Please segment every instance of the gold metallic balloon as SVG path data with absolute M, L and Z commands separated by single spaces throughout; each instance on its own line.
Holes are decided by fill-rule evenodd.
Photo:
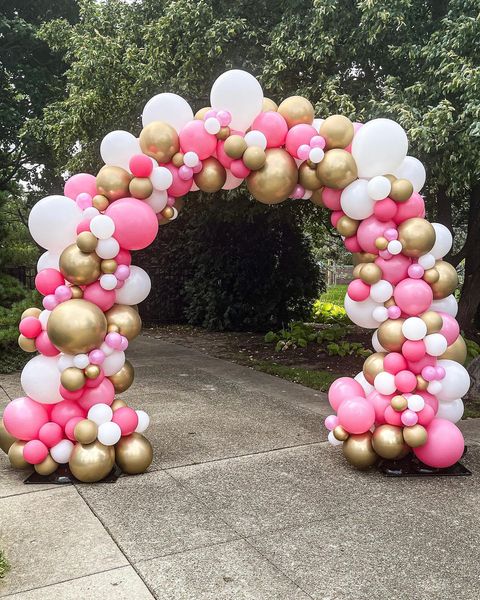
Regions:
M 312 168 L 307 162 L 303 162 L 298 169 L 298 178 L 299 184 L 303 187 L 308 190 L 316 190 L 322 188 L 322 183 L 317 176 L 316 167 Z
M 262 112 L 273 111 L 277 111 L 278 109 L 278 105 L 272 100 L 268 98 L 264 97 L 263 99 L 262 108 Z
M 337 221 L 336 228 L 340 235 L 348 238 L 352 236 L 356 233 L 359 226 L 360 222 L 351 218 L 346 215 L 344 215 Z
M 405 454 L 406 449 L 401 427 L 394 426 L 387 424 L 378 426 L 373 433 L 372 440 L 373 447 L 376 453 L 383 458 L 393 460 L 399 458 Z
M 397 202 L 404 202 L 409 199 L 412 195 L 414 190 L 412 184 L 409 180 L 405 179 L 395 179 L 392 183 L 390 192 L 388 196 Z
M 107 328 L 107 321 L 101 309 L 93 303 L 80 299 L 73 299 L 59 304 L 51 313 L 47 325 L 47 332 L 51 342 L 61 351 L 72 355 L 89 352 L 103 343 Z
M 455 361 L 463 365 L 465 363 L 467 356 L 467 347 L 464 338 L 460 335 L 455 342 L 448 346 L 444 354 L 439 357 L 439 359 L 447 359 Z
M 353 260 L 353 264 L 355 265 L 363 263 L 370 263 L 375 261 L 378 257 L 378 256 L 372 253 L 362 252 L 358 252 L 360 253 L 353 253 L 352 256 Z
M 259 147 L 253 146 L 247 148 L 244 153 L 242 159 L 246 167 L 251 170 L 257 170 L 262 167 L 265 163 L 266 159 L 266 155 L 264 150 Z
M 129 185 L 132 175 L 122 168 L 117 166 L 104 166 L 98 173 L 96 179 L 96 184 L 99 195 L 104 195 L 109 201 L 114 201 L 129 195 Z
M 437 260 L 434 268 L 439 272 L 439 280 L 431 284 L 434 299 L 441 299 L 446 297 L 454 292 L 458 285 L 458 275 L 456 269 L 449 263 L 442 260 Z
M 53 459 L 49 454 L 41 463 L 34 465 L 34 468 L 37 473 L 43 476 L 47 476 L 50 475 L 56 471 L 59 465 Z
M 372 444 L 372 435 L 370 431 L 365 433 L 356 435 L 350 435 L 348 439 L 342 445 L 343 454 L 348 462 L 360 470 L 364 470 L 375 464 L 378 458 L 378 456 L 374 450 Z
M 428 435 L 426 429 L 421 424 L 417 424 L 410 427 L 405 427 L 403 430 L 403 436 L 404 440 L 409 447 L 414 448 L 424 445 L 428 439 Z
M 393 297 L 392 297 L 388 299 L 388 300 L 384 302 L 384 306 L 387 308 L 391 307 L 392 306 L 396 306 L 396 305 L 395 301 Z
M 129 187 L 129 191 L 132 197 L 139 199 L 145 199 L 152 195 L 153 191 L 153 186 L 149 178 L 146 177 L 142 178 L 138 177 L 134 177 L 130 182 Z
M 175 213 L 172 207 L 168 206 L 167 206 L 160 213 L 163 218 L 169 220 L 173 218 L 175 214 Z
M 213 109 L 211 108 L 213 107 L 208 106 L 200 109 L 196 112 L 194 118 L 198 120 L 204 120 L 206 113 Z
M 85 376 L 83 370 L 75 367 L 67 367 L 61 374 L 60 381 L 64 388 L 70 391 L 76 391 L 82 388 L 85 384 Z
M 325 149 L 328 150 L 334 148 L 346 148 L 351 142 L 354 135 L 354 130 L 353 123 L 346 117 L 342 115 L 331 115 L 324 120 L 320 127 L 319 134 L 326 139 Z
M 107 273 L 111 274 L 115 273 L 115 272 L 117 268 L 117 262 L 113 259 L 105 259 L 101 261 L 101 269 L 102 273 Z
M 427 327 L 427 333 L 429 334 L 438 332 L 442 329 L 443 325 L 443 320 L 441 316 L 438 312 L 432 310 L 424 313 L 419 317 L 423 320 Z
M 223 127 L 221 127 L 219 131 L 216 135 L 217 139 L 220 140 L 224 141 L 225 140 L 230 136 L 231 132 L 230 128 L 227 126 Z
M 434 246 L 436 237 L 435 230 L 429 222 L 422 218 L 412 218 L 405 221 L 398 226 L 398 238 L 402 245 L 402 253 L 407 256 L 417 258 L 422 255 L 429 252 Z
M 41 309 L 34 307 L 30 307 L 32 308 L 29 308 L 24 311 L 23 312 L 21 316 L 21 320 L 28 317 L 33 317 L 38 318 L 41 313 Z
M 435 268 L 431 268 L 424 271 L 423 278 L 424 281 L 430 284 L 436 283 L 439 280 L 440 276 L 439 271 Z
M 421 375 L 416 375 L 417 382 L 416 389 L 418 391 L 426 391 L 428 387 L 429 383 L 429 382 L 424 379 Z
M 362 267 L 360 275 L 360 279 L 367 284 L 372 285 L 376 283 L 381 280 L 382 276 L 382 271 L 380 267 L 374 263 L 368 263 Z
M 69 462 L 69 466 L 72 473 L 79 481 L 90 483 L 99 481 L 103 479 L 109 474 L 113 467 L 114 463 L 114 457 L 110 447 L 104 445 L 97 441 L 87 444 L 77 443 L 72 452 Z
M 70 288 L 72 292 L 72 299 L 79 299 L 83 298 L 83 291 L 80 287 L 76 286 L 70 286 Z
M 100 211 L 104 211 L 108 208 L 109 204 L 109 201 L 107 197 L 100 194 L 96 194 L 92 199 L 92 204 L 96 209 Z
M 89 419 L 83 419 L 76 424 L 74 430 L 74 436 L 76 441 L 85 444 L 89 444 L 93 443 L 97 439 L 98 431 L 98 425 L 93 421 Z
M 15 440 L 10 446 L 8 450 L 8 456 L 11 466 L 16 469 L 26 469 L 31 468 L 32 465 L 25 460 L 23 456 L 23 450 L 26 444 L 26 441 Z
M 393 182 L 397 180 L 397 177 L 395 175 L 391 174 L 384 174 L 386 175 L 382 175 L 389 180 L 392 185 L 393 183 Z
M 391 399 L 390 403 L 393 409 L 398 412 L 403 412 L 408 406 L 408 400 L 402 395 L 396 395 Z
M 145 472 L 150 465 L 153 459 L 153 450 L 149 441 L 142 435 L 138 433 L 132 433 L 131 435 L 122 437 L 115 447 L 115 459 L 118 466 L 127 474 L 137 474 Z
M 172 164 L 178 168 L 184 164 L 184 154 L 181 152 L 177 152 L 172 158 Z
M 60 256 L 60 270 L 63 276 L 70 282 L 77 285 L 87 285 L 96 281 L 99 277 L 101 273 L 101 260 L 95 252 L 87 253 L 81 251 L 76 243 L 65 248 Z
M 369 383 L 373 385 L 375 377 L 379 373 L 384 371 L 384 359 L 387 353 L 383 352 L 376 352 L 368 356 L 363 365 L 363 373 L 366 379 Z
M 315 205 L 319 207 L 325 208 L 325 205 L 323 201 L 322 196 L 323 187 L 313 191 L 311 198 L 310 196 L 310 201 Z
M 84 231 L 77 235 L 76 244 L 79 250 L 83 253 L 89 254 L 94 252 L 97 247 L 98 243 L 98 239 L 94 234 L 89 231 Z
M 378 332 L 378 340 L 381 346 L 387 350 L 395 352 L 400 352 L 402 346 L 406 339 L 402 331 L 402 326 L 404 322 L 404 319 L 388 319 L 379 325 Z
M 242 136 L 235 134 L 229 137 L 225 142 L 224 146 L 224 150 L 227 155 L 228 156 L 233 159 L 240 159 L 247 148 L 247 144 Z
M 209 157 L 202 161 L 202 170 L 198 173 L 194 174 L 194 180 L 197 186 L 203 191 L 209 193 L 213 193 L 219 191 L 225 183 L 226 179 L 226 170 L 216 158 L 212 157 Z
M 317 175 L 324 185 L 336 189 L 343 189 L 357 178 L 357 167 L 353 156 L 347 151 L 340 149 L 333 149 L 326 152 L 323 159 L 317 166 Z
M 168 163 L 173 156 L 179 151 L 179 138 L 175 129 L 167 123 L 160 121 L 154 121 L 143 128 L 139 138 L 140 145 L 142 152 L 155 159 L 160 163 Z
M 352 275 L 354 279 L 356 279 L 360 277 L 360 273 L 363 266 L 362 262 L 353 268 Z
M 134 369 L 130 361 L 126 360 L 122 368 L 116 373 L 108 377 L 114 386 L 116 393 L 121 393 L 127 390 L 132 384 L 134 380 Z
M 85 376 L 89 379 L 96 379 L 100 374 L 100 368 L 98 365 L 90 364 L 85 368 L 84 373 L 85 371 Z
M 7 431 L 4 425 L 3 418 L 0 422 L 0 448 L 6 455 L 9 449 L 14 442 L 17 441 L 15 437 L 11 436 Z
M 118 333 L 119 331 L 119 327 L 116 325 L 108 325 L 107 328 L 107 332 L 110 333 Z
M 18 344 L 21 349 L 25 352 L 32 353 L 36 351 L 35 339 L 31 339 L 26 337 L 22 334 L 20 334 L 18 338 Z
M 333 434 L 335 438 L 339 441 L 346 441 L 350 435 L 340 424 L 333 429 Z
M 266 161 L 264 166 L 260 169 L 251 173 L 247 178 L 247 186 L 249 191 L 257 201 L 267 204 L 277 204 L 287 199 L 291 194 L 297 182 L 298 174 L 296 163 L 289 153 L 282 149 L 278 148 L 266 149 Z
M 376 237 L 375 244 L 376 248 L 380 250 L 386 250 L 389 242 L 385 237 L 381 236 L 377 238 Z
M 111 408 L 113 412 L 114 412 L 120 408 L 127 406 L 127 403 L 123 400 L 119 398 L 116 398 L 111 405 Z
M 285 99 L 278 107 L 277 111 L 283 116 L 290 130 L 294 125 L 305 123 L 310 125 L 314 119 L 314 108 L 308 99 L 300 96 L 292 96 Z

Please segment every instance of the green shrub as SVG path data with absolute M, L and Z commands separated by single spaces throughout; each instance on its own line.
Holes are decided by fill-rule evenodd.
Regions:
M 331 302 L 326 302 L 319 299 L 314 302 L 312 310 L 312 318 L 314 322 L 327 324 L 332 323 L 349 323 L 350 321 L 344 308 Z
M 16 278 L 4 273 L 0 273 L 0 307 L 9 308 L 11 307 L 13 303 L 21 301 L 26 296 L 27 292 L 21 283 Z
M 466 345 L 467 351 L 467 355 L 466 364 L 468 365 L 471 361 L 479 356 L 480 356 L 480 345 L 473 340 L 464 337 L 464 338 Z

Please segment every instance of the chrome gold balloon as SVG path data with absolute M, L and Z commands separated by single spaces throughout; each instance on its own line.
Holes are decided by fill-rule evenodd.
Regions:
M 336 228 L 340 235 L 348 238 L 352 236 L 356 233 L 359 226 L 360 222 L 351 218 L 346 215 L 344 215 L 337 221 Z
M 173 218 L 175 214 L 175 213 L 172 207 L 168 206 L 161 211 L 160 215 L 165 219 L 169 220 Z
M 443 320 L 441 316 L 438 312 L 430 310 L 424 313 L 419 317 L 423 320 L 427 327 L 427 334 L 435 333 L 440 331 L 443 326 Z
M 308 163 L 304 161 L 298 169 L 298 181 L 301 186 L 308 190 L 317 190 L 322 187 L 322 183 L 317 176 L 316 167 L 310 167 Z
M 224 141 L 231 135 L 231 131 L 229 127 L 221 127 L 219 131 L 216 135 L 217 139 L 220 140 Z
M 376 453 L 383 458 L 393 460 L 405 455 L 406 449 L 401 427 L 394 426 L 387 424 L 378 426 L 373 433 L 372 440 L 373 447 Z
M 127 390 L 132 384 L 134 380 L 134 369 L 129 360 L 125 360 L 123 367 L 116 373 L 108 377 L 114 386 L 116 393 L 121 393 Z
M 382 347 L 393 352 L 400 352 L 402 346 L 406 339 L 402 331 L 402 326 L 404 322 L 404 319 L 388 319 L 379 325 L 378 332 L 378 340 Z
M 48 476 L 55 472 L 59 465 L 53 459 L 49 454 L 41 463 L 34 465 L 34 468 L 37 473 L 43 476 Z
M 67 367 L 61 374 L 60 380 L 63 387 L 69 391 L 76 391 L 82 388 L 85 384 L 85 376 L 83 370 L 75 367 Z
M 266 204 L 274 204 L 279 203 L 287 199 L 291 194 L 297 182 L 298 173 L 295 161 L 288 152 L 279 148 L 266 149 L 266 161 L 263 167 L 256 171 L 251 172 L 247 179 L 247 186 L 249 191 L 256 200 Z
M 184 164 L 184 154 L 181 152 L 177 152 L 172 158 L 172 164 L 178 168 Z
M 431 268 L 424 271 L 423 278 L 424 281 L 430 284 L 436 283 L 439 280 L 440 276 L 439 271 L 434 267 L 435 268 Z
M 326 139 L 325 149 L 328 150 L 334 148 L 344 148 L 348 146 L 353 139 L 354 133 L 353 123 L 346 117 L 342 115 L 331 115 L 324 120 L 320 127 L 319 134 Z
M 350 435 L 341 425 L 337 425 L 333 430 L 333 434 L 335 438 L 339 441 L 346 441 Z
M 224 145 L 224 150 L 227 155 L 228 156 L 233 159 L 240 159 L 247 148 L 247 144 L 242 136 L 235 134 L 227 138 Z
M 376 237 L 375 244 L 376 248 L 380 250 L 386 250 L 389 242 L 385 237 L 381 236 L 377 238 Z
M 122 437 L 115 447 L 115 459 L 118 466 L 127 474 L 139 474 L 145 472 L 150 465 L 153 459 L 153 450 L 149 441 L 142 435 L 138 433 L 132 433 L 131 435 Z
M 6 455 L 9 449 L 14 442 L 17 441 L 15 437 L 11 436 L 6 429 L 4 425 L 3 418 L 0 422 L 0 448 Z
M 362 252 L 357 252 L 359 253 L 354 253 L 352 254 L 353 264 L 355 265 L 363 263 L 370 263 L 375 261 L 378 257 L 378 256 L 372 253 Z
M 398 226 L 398 238 L 402 245 L 402 253 L 407 256 L 417 258 L 422 255 L 428 253 L 434 246 L 436 237 L 435 230 L 429 222 L 422 218 L 412 218 L 405 221 Z
M 93 421 L 89 419 L 83 419 L 76 424 L 74 430 L 74 436 L 76 441 L 84 444 L 88 444 L 92 443 L 97 439 L 98 431 L 98 425 Z
M 132 177 L 125 169 L 115 166 L 104 166 L 98 173 L 96 179 L 96 184 L 99 194 L 105 196 L 109 201 L 114 201 L 124 197 L 128 197 L 129 193 L 129 184 Z
M 31 353 L 36 352 L 36 350 L 35 339 L 31 339 L 26 337 L 22 334 L 20 334 L 18 338 L 18 344 L 21 349 L 25 352 Z
M 374 263 L 368 263 L 362 267 L 360 275 L 360 279 L 367 284 L 372 285 L 376 283 L 381 280 L 382 276 L 382 271 L 380 267 Z
M 16 469 L 26 469 L 31 468 L 32 465 L 25 460 L 23 456 L 23 450 L 26 444 L 27 443 L 24 441 L 17 440 L 11 444 L 8 450 L 8 456 L 11 466 Z
M 100 374 L 101 370 L 99 366 L 93 364 L 89 364 L 84 370 L 85 376 L 89 379 L 96 379 Z
M 341 149 L 333 149 L 326 152 L 323 159 L 317 166 L 317 175 L 324 185 L 336 189 L 343 189 L 357 178 L 357 167 L 354 159 L 350 153 Z
M 59 264 L 62 275 L 70 282 L 80 286 L 87 285 L 96 281 L 99 277 L 101 273 L 101 260 L 95 252 L 87 253 L 81 251 L 76 243 L 65 248 L 60 256 Z
M 363 470 L 367 469 L 374 464 L 378 460 L 378 456 L 374 450 L 372 444 L 372 435 L 370 431 L 365 433 L 356 435 L 350 435 L 347 440 L 343 443 L 342 447 L 343 453 L 347 461 L 358 469 Z
M 376 375 L 384 371 L 384 359 L 387 353 L 383 352 L 376 352 L 368 356 L 363 365 L 363 373 L 366 379 L 369 383 L 373 385 Z
M 310 196 L 310 201 L 315 205 L 319 207 L 325 208 L 325 205 L 323 201 L 322 196 L 323 187 L 320 188 L 315 190 L 314 190 L 311 197 Z
M 120 408 L 127 406 L 127 403 L 123 400 L 119 398 L 116 398 L 113 402 L 111 406 L 112 411 L 114 412 Z
M 425 380 L 422 376 L 417 374 L 416 377 L 417 381 L 416 388 L 417 391 L 426 391 L 428 387 L 429 383 L 429 382 Z
M 142 322 L 139 314 L 134 306 L 120 304 L 116 304 L 105 313 L 108 326 L 114 325 L 118 327 L 118 332 L 130 341 L 140 334 L 142 326 Z
M 363 263 L 360 263 L 353 268 L 352 275 L 354 279 L 356 279 L 360 278 L 360 273 L 363 266 Z
M 404 440 L 409 447 L 414 448 L 424 445 L 428 439 L 428 435 L 426 429 L 422 425 L 416 424 L 417 425 L 403 428 L 403 436 Z
M 439 273 L 439 277 L 437 281 L 430 284 L 433 292 L 433 296 L 435 300 L 445 298 L 454 292 L 458 285 L 458 275 L 456 269 L 449 263 L 442 260 L 438 260 L 435 265 L 435 270 Z
M 393 409 L 398 412 L 403 412 L 408 406 L 408 400 L 402 395 L 396 395 L 391 399 L 390 403 Z
M 85 444 L 77 443 L 72 452 L 69 462 L 69 466 L 72 473 L 79 481 L 90 483 L 99 481 L 105 478 L 110 472 L 114 465 L 114 454 L 110 448 L 97 441 L 90 444 Z
M 261 168 L 265 164 L 266 158 L 265 152 L 262 148 L 253 146 L 247 148 L 244 153 L 242 159 L 246 167 L 251 170 L 257 170 Z
M 72 299 L 79 299 L 83 298 L 83 291 L 80 287 L 76 286 L 70 286 L 70 287 L 72 294 Z
M 314 117 L 314 109 L 309 100 L 301 96 L 292 96 L 285 99 L 278 107 L 277 111 L 283 116 L 290 130 L 294 125 L 305 123 L 310 125 L 313 121 Z
M 208 106 L 200 109 L 196 112 L 194 118 L 198 120 L 204 120 L 206 113 L 213 109 L 211 108 L 213 107 Z
M 117 268 L 117 262 L 113 259 L 105 259 L 101 261 L 101 269 L 102 273 L 107 273 L 111 274 L 115 273 L 115 272 Z
M 409 199 L 412 195 L 414 190 L 412 184 L 409 180 L 405 179 L 395 179 L 392 183 L 390 192 L 388 196 L 397 202 L 404 202 Z
M 226 170 L 216 158 L 212 157 L 209 157 L 202 161 L 202 170 L 194 175 L 194 180 L 197 186 L 203 191 L 209 193 L 213 193 L 219 191 L 225 183 L 226 179 Z
M 98 243 L 98 239 L 94 234 L 89 231 L 84 231 L 77 235 L 76 244 L 79 250 L 83 253 L 89 254 L 95 251 L 97 247 Z
M 161 163 L 168 163 L 171 159 L 179 150 L 179 138 L 175 129 L 167 123 L 160 121 L 154 121 L 143 128 L 139 138 L 140 146 L 144 154 L 146 154 Z
M 273 111 L 277 111 L 278 109 L 278 105 L 272 100 L 268 98 L 264 97 L 263 99 L 262 108 L 262 112 Z
M 145 199 L 152 195 L 153 191 L 153 186 L 149 178 L 145 177 L 144 178 L 134 177 L 130 182 L 129 187 L 129 191 L 132 197 L 139 199 Z
M 463 365 L 465 363 L 467 356 L 467 347 L 464 339 L 460 334 L 456 341 L 447 347 L 447 349 L 444 354 L 439 357 L 439 359 L 447 359 L 455 361 Z
M 106 210 L 107 209 L 109 205 L 109 201 L 107 197 L 100 194 L 96 194 L 92 199 L 92 203 L 93 207 L 102 212 Z

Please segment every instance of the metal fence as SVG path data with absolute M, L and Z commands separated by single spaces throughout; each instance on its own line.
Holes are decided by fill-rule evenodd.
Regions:
M 6 267 L 2 270 L 9 275 L 13 276 L 17 279 L 28 289 L 35 289 L 35 281 L 36 271 L 35 267 L 25 266 L 18 266 L 16 267 Z
M 321 262 L 320 267 L 325 277 L 325 282 L 327 287 L 334 285 L 348 284 L 353 278 L 353 266 L 340 264 L 328 261 L 329 262 Z

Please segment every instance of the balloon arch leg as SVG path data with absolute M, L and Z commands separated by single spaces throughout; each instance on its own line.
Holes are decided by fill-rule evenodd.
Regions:
M 400 124 L 380 117 L 361 125 L 339 115 L 315 119 L 313 106 L 306 97 L 292 96 L 277 104 L 264 97 L 259 81 L 245 71 L 233 70 L 222 74 L 211 87 L 211 106 L 194 113 L 183 97 L 163 92 L 146 102 L 139 139 L 127 131 L 112 131 L 99 145 L 104 165 L 97 175 L 75 174 L 66 181 L 63 195 L 46 196 L 33 207 L 29 219 L 30 234 L 46 251 L 39 259 L 35 285 L 43 297 L 43 310 L 31 307 L 21 316 L 19 344 L 23 350 L 36 353 L 20 374 L 24 396 L 11 401 L 5 409 L 0 438 L 14 468 L 33 468 L 47 478 L 67 465 L 75 478 L 83 482 L 104 480 L 116 465 L 128 475 L 144 472 L 153 460 L 152 447 L 144 435 L 150 417 L 116 397 L 132 384 L 135 371 L 124 355 L 130 341 L 141 332 L 141 321 L 135 306 L 149 295 L 150 279 L 142 267 L 131 265 L 131 251 L 145 248 L 154 240 L 160 226 L 176 218 L 183 195 L 196 190 L 211 193 L 240 186 L 244 180 L 253 198 L 267 204 L 306 199 L 331 211 L 331 221 L 355 259 L 354 279 L 349 285 L 344 304 L 350 319 L 359 326 L 373 330 L 372 342 L 375 352 L 366 359 L 363 369 L 355 378 L 343 377 L 333 383 L 327 396 L 334 411 L 325 421 L 331 445 L 340 446 L 346 461 L 363 470 L 382 460 L 399 460 L 409 454 L 433 469 L 451 467 L 464 453 L 464 440 L 456 424 L 463 414 L 462 397 L 469 389 L 469 377 L 462 363 L 467 353 L 455 316 L 458 308 L 453 294 L 458 283 L 456 270 L 442 258 L 451 250 L 452 236 L 443 225 L 426 221 L 421 191 L 426 173 L 418 159 L 407 155 L 408 139 Z

